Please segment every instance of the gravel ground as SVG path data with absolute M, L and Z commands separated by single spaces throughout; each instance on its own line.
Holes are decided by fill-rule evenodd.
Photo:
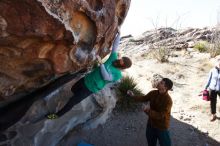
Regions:
M 135 112 L 121 113 L 117 112 L 113 112 L 113 113 L 104 125 L 101 125 L 95 129 L 91 130 L 78 130 L 74 131 L 70 134 L 65 142 L 69 146 L 76 146 L 82 140 L 95 146 L 147 146 L 147 143 L 145 135 L 145 131 L 147 122 L 147 118 L 146 114 L 141 111 L 137 111 Z M 202 132 L 190 125 L 180 121 L 172 117 L 171 118 L 171 123 L 170 132 L 173 146 L 219 146 L 220 143 L 208 136 L 208 133 Z

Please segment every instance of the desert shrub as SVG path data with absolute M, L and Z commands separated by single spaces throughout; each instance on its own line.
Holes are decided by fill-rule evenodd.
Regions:
M 152 57 L 158 61 L 162 63 L 170 61 L 168 60 L 170 56 L 170 54 L 171 52 L 169 48 L 165 47 L 158 47 L 160 48 L 155 48 L 153 52 L 152 53 Z
M 204 41 L 199 41 L 201 42 L 197 42 L 194 46 L 194 48 L 198 50 L 200 52 L 208 52 L 209 46 L 208 42 Z
M 163 47 L 155 48 L 157 47 L 151 47 L 153 48 L 149 49 L 149 51 L 144 54 L 141 55 L 141 57 L 143 57 L 147 59 L 155 59 L 159 62 L 161 63 L 168 62 L 169 62 L 169 58 L 171 55 L 171 50 L 169 48 Z
M 117 104 L 117 108 L 119 108 L 119 110 L 126 111 L 135 110 L 137 108 L 138 104 L 134 99 L 134 98 L 129 96 L 128 94 L 127 96 L 127 91 L 129 90 L 133 91 L 134 95 L 137 96 L 143 95 L 143 94 L 140 89 L 136 88 L 137 84 L 132 77 L 126 76 L 127 77 L 123 77 L 118 85 L 117 89 L 116 90 L 116 91 L 118 98 Z
M 209 52 L 211 57 L 215 57 L 219 55 L 220 55 L 220 31 L 219 30 L 215 30 L 211 41 L 212 45 L 210 45 L 210 49 Z
M 220 42 L 219 44 L 215 43 L 217 44 L 212 44 L 208 52 L 210 53 L 210 57 L 215 57 L 219 55 L 220 55 Z

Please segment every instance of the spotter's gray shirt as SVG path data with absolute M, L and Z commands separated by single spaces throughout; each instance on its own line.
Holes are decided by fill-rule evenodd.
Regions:
M 219 91 L 220 91 L 220 70 L 219 72 L 220 69 L 216 67 L 215 67 L 211 69 L 209 73 L 208 79 L 206 87 L 206 90 L 208 88 L 212 90 Z

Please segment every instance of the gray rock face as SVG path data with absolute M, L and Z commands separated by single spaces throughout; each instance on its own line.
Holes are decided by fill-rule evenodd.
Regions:
M 96 128 L 99 124 L 103 124 L 106 120 L 114 107 L 116 103 L 116 99 L 115 92 L 111 88 L 112 85 L 109 85 L 103 90 L 100 93 L 92 95 L 84 100 L 80 103 L 73 107 L 72 110 L 67 113 L 63 116 L 57 119 L 53 120 L 46 120 L 43 113 L 54 112 L 58 110 L 67 102 L 68 98 L 64 98 L 63 93 L 71 95 L 69 87 L 74 83 L 69 83 L 66 88 L 62 88 L 55 91 L 48 96 L 44 99 L 36 101 L 31 107 L 22 119 L 12 126 L 5 131 L 1 133 L 0 138 L 0 145 L 8 144 L 12 146 L 27 146 L 31 145 L 38 146 L 57 146 L 60 141 L 65 139 L 65 135 L 67 135 L 71 130 L 76 129 L 78 125 L 85 129 L 92 128 Z

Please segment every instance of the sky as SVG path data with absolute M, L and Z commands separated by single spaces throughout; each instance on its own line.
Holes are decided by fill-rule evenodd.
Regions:
M 216 26 L 218 21 L 220 25 L 220 0 L 131 0 L 130 8 L 127 15 L 121 28 L 121 32 L 122 36 L 130 34 L 137 36 L 148 30 L 163 27 L 172 27 L 175 29 L 190 27 L 201 28 L 208 26 Z

